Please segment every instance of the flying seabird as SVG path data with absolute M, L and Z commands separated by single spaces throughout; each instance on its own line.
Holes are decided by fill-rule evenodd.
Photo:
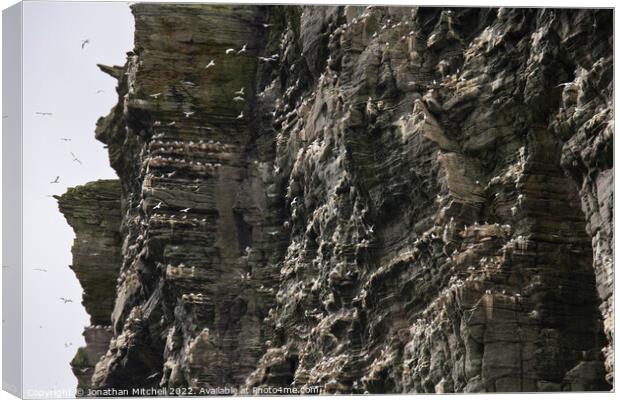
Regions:
M 46 272 L 48 272 L 48 270 L 43 268 L 34 268 L 35 271 Z
M 214 66 L 215 66 L 215 64 L 214 60 L 210 60 L 210 61 L 205 67 L 205 69 L 208 69 Z
M 86 45 L 90 43 L 90 40 L 89 39 L 86 39 L 82 40 L 81 44 L 81 48 L 82 50 L 84 49 Z
M 186 118 L 188 118 L 196 112 L 191 111 L 193 112 L 184 112 Z
M 60 176 L 57 176 L 54 180 L 50 182 L 52 184 L 59 183 L 59 180 Z
M 244 94 L 244 87 L 242 87 L 242 88 L 234 93 L 235 94 L 241 96 L 245 95 Z
M 226 50 L 225 53 L 228 54 L 234 53 L 236 51 L 232 48 L 230 48 Z
M 35 114 L 43 116 L 49 116 L 54 115 L 50 112 L 35 112 Z
M 162 204 L 161 200 L 157 205 L 153 207 L 154 210 L 157 209 L 161 208 Z
M 242 119 L 244 117 L 243 112 L 242 110 L 240 113 L 236 118 L 237 119 Z
M 149 96 L 156 99 L 162 94 L 160 91 L 159 93 L 152 94 Z
M 73 152 L 70 152 L 70 153 L 73 158 L 72 162 L 73 161 L 78 162 L 81 166 L 82 164 L 82 163 Z
M 242 102 L 246 100 L 244 98 L 240 96 L 237 96 L 233 98 L 233 101 L 238 102 Z
M 176 123 L 176 121 L 173 121 L 169 123 L 168 122 L 167 126 L 174 126 Z
M 63 141 L 67 142 L 73 140 L 70 138 L 63 138 L 65 137 L 59 139 L 62 141 Z
M 244 44 L 242 48 L 237 52 L 237 54 L 241 54 L 246 52 L 247 51 L 246 48 L 247 44 Z
M 67 298 L 61 297 L 60 296 L 60 300 L 64 302 L 64 304 L 70 303 L 74 302 L 72 300 Z
M 102 89 L 98 89 L 100 90 L 97 90 L 96 94 L 104 93 L 106 91 Z
M 188 208 L 182 209 L 181 208 L 180 212 L 186 213 L 191 210 L 190 209 L 188 206 Z

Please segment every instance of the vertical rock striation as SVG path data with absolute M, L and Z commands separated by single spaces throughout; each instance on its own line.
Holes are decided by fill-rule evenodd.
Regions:
M 611 10 L 191 5 L 133 4 L 136 21 L 135 46 L 124 67 L 99 66 L 118 80 L 119 105 L 98 122 L 97 138 L 107 144 L 121 187 L 116 203 L 121 217 L 117 285 L 110 316 L 113 337 L 89 384 L 97 388 L 167 387 L 199 390 L 226 386 L 258 390 L 272 387 L 319 388 L 330 393 L 610 390 L 613 383 L 613 195 L 612 14 Z

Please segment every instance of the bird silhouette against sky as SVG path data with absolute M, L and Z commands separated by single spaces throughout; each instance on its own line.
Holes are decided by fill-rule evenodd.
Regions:
M 73 152 L 70 152 L 70 153 L 73 158 L 73 160 L 71 161 L 77 162 L 81 165 L 83 164 L 81 160 L 78 158 L 77 157 Z

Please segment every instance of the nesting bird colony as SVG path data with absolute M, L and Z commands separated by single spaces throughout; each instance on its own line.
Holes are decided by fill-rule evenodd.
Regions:
M 71 363 L 82 388 L 169 387 L 198 389 L 217 386 L 318 388 L 327 393 L 394 393 L 579 390 L 608 390 L 613 383 L 612 203 L 613 194 L 612 13 L 608 10 L 277 6 L 134 4 L 135 46 L 124 66 L 100 66 L 118 80 L 118 104 L 97 125 L 96 138 L 106 144 L 119 181 L 98 181 L 72 190 L 60 198 L 60 207 L 79 238 L 96 238 L 88 248 L 76 241 L 73 266 L 84 288 L 84 304 L 94 320 L 85 333 L 87 344 Z

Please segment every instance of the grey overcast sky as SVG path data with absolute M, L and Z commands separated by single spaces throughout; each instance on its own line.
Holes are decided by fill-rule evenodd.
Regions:
M 23 110 L 24 122 L 24 260 L 24 397 L 51 394 L 29 392 L 29 388 L 42 391 L 75 389 L 77 382 L 68 365 L 78 347 L 84 344 L 82 329 L 89 321 L 81 303 L 81 288 L 73 272 L 69 269 L 73 232 L 57 209 L 56 201 L 46 195 L 64 193 L 67 188 L 98 179 L 115 177 L 114 171 L 109 167 L 107 153 L 102 144 L 94 139 L 95 122 L 99 117 L 107 114 L 116 101 L 115 80 L 98 70 L 96 63 L 123 65 L 127 53 L 133 46 L 133 19 L 127 2 L 85 2 L 26 1 L 24 5 L 24 60 Z M 73 162 L 70 151 L 82 159 L 83 165 Z M 59 297 L 70 297 L 75 303 L 63 304 Z M 38 116 L 35 112 L 52 112 L 53 116 Z M 59 184 L 49 184 L 57 176 L 61 176 Z M 82 49 L 81 44 L 86 38 L 91 42 Z M 37 271 L 33 268 L 46 268 L 47 273 Z M 60 137 L 71 138 L 70 142 L 61 141 Z

